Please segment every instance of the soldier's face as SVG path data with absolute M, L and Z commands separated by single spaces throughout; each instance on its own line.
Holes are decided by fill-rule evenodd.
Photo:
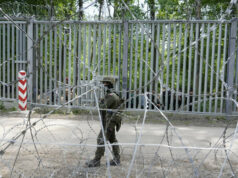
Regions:
M 109 82 L 103 82 L 104 87 L 105 87 L 109 86 Z
M 109 87 L 110 83 L 108 82 L 103 82 L 104 87 L 105 91 L 109 90 Z

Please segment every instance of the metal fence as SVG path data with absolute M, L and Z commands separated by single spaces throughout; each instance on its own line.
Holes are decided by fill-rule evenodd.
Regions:
M 19 70 L 26 70 L 27 66 L 27 46 L 27 39 L 24 32 L 26 32 L 27 26 L 26 22 L 22 21 L 17 21 L 16 20 L 14 25 L 10 22 L 6 21 L 0 21 L 0 82 L 1 80 L 0 95 L 1 99 L 15 99 L 17 96 L 17 89 L 16 85 L 17 81 L 17 75 Z M 22 30 L 20 30 L 16 27 L 16 23 Z
M 94 94 L 91 90 L 100 83 L 93 78 L 105 75 L 113 75 L 118 77 L 117 89 L 126 100 L 128 109 L 141 109 L 145 107 L 144 93 L 147 92 L 148 98 L 155 103 L 149 105 L 150 110 L 159 107 L 164 110 L 200 113 L 214 113 L 218 114 L 227 113 L 236 113 L 237 108 L 232 100 L 237 101 L 238 68 L 237 31 L 237 18 L 230 21 L 166 21 L 162 20 L 154 21 L 129 21 L 89 22 L 67 21 L 63 22 L 31 20 L 27 22 L 17 21 L 13 24 L 9 22 L 0 21 L 0 53 L 1 58 L 0 79 L 2 83 L 0 94 L 2 99 L 16 99 L 16 75 L 19 70 L 23 69 L 27 70 L 29 77 L 29 90 L 28 95 L 29 101 L 39 104 L 56 105 L 62 104 L 88 91 L 88 93 L 68 104 L 71 107 L 78 107 L 95 106 Z M 102 91 L 98 89 L 97 96 L 103 95 Z

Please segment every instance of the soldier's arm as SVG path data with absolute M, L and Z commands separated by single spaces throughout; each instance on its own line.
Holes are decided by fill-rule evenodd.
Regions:
M 112 107 L 114 100 L 113 96 L 109 95 L 105 97 L 104 101 L 99 104 L 99 107 L 102 109 L 112 109 Z

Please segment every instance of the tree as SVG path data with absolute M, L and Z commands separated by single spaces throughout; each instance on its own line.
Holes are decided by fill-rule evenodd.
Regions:
M 148 0 L 148 3 L 147 1 L 150 11 L 150 18 L 151 20 L 155 20 L 155 0 Z
M 79 11 L 78 16 L 78 20 L 82 20 L 83 18 L 83 10 L 82 12 L 83 4 L 83 0 L 78 0 L 78 5 Z
M 101 16 L 103 4 L 104 4 L 104 0 L 98 0 L 99 6 L 99 12 L 98 19 L 101 20 Z

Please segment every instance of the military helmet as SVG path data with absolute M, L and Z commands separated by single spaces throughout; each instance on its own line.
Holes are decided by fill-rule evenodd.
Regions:
M 100 81 L 103 82 L 108 82 L 114 85 L 115 83 L 115 77 L 111 76 L 104 76 L 102 80 Z

